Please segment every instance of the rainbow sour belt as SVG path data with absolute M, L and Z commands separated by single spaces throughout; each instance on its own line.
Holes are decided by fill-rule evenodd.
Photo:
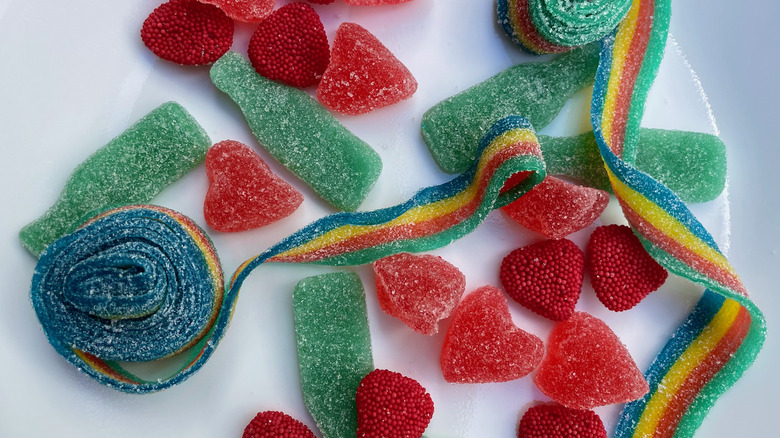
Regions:
M 666 43 L 671 8 L 669 0 L 634 0 L 627 12 L 623 12 L 621 0 L 595 2 L 588 6 L 613 13 L 598 16 L 583 34 L 591 41 L 600 40 L 601 54 L 592 98 L 591 115 L 593 130 L 615 194 L 630 225 L 650 255 L 670 271 L 706 287 L 703 297 L 656 358 L 646 374 L 651 390 L 645 397 L 626 406 L 617 425 L 614 437 L 691 437 L 717 398 L 736 381 L 755 359 L 765 339 L 765 321 L 760 311 L 747 297 L 746 289 L 707 231 L 672 191 L 632 166 L 636 153 L 637 139 L 647 93 L 656 75 Z M 569 50 L 570 41 L 553 38 L 561 35 L 567 19 L 574 30 L 582 25 L 581 4 L 559 0 L 498 0 L 498 13 L 501 24 L 513 40 L 532 53 L 553 53 Z M 603 24 L 622 17 L 619 25 L 603 37 L 598 35 Z
M 184 381 L 206 363 L 227 329 L 243 281 L 257 267 L 266 262 L 307 262 L 334 265 L 359 265 L 402 251 L 420 252 L 443 246 L 475 229 L 491 211 L 512 202 L 545 178 L 545 168 L 538 142 L 529 123 L 521 117 L 508 117 L 496 123 L 480 142 L 478 161 L 465 173 L 447 183 L 422 190 L 404 204 L 371 212 L 339 213 L 317 220 L 240 266 L 223 296 L 222 272 L 215 251 L 205 234 L 191 220 L 173 211 L 153 206 L 123 207 L 101 214 L 73 233 L 54 242 L 42 254 L 33 277 L 31 292 L 34 307 L 47 337 L 58 353 L 95 380 L 118 390 L 137 393 L 155 392 Z M 147 381 L 131 373 L 119 361 L 153 360 L 179 353 L 186 355 L 185 364 L 168 379 Z M 518 172 L 527 172 L 525 179 L 510 189 L 501 191 L 507 179 Z

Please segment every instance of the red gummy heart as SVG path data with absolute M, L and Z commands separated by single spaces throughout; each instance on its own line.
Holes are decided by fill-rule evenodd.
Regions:
M 456 309 L 454 317 L 445 339 L 441 360 L 441 365 L 445 381 L 453 383 L 480 383 L 509 381 L 523 377 L 535 369 L 541 361 L 544 349 L 541 339 L 515 326 L 512 321 L 506 300 L 500 290 L 492 286 L 484 286 L 466 296 Z
M 195 0 L 170 0 L 154 10 L 144 22 L 141 31 L 141 37 L 145 45 L 160 58 L 183 65 L 201 65 L 213 63 L 229 50 L 232 45 L 234 22 L 215 6 L 203 4 Z
M 286 414 L 282 412 L 274 411 L 259 412 L 252 421 L 248 424 L 243 433 L 242 438 L 277 438 L 281 437 L 290 438 L 317 438 L 314 434 L 306 425 Z
M 422 436 L 432 417 L 434 410 L 434 404 L 429 394 L 417 381 L 399 373 L 381 369 L 377 369 L 365 376 L 358 387 L 356 397 L 358 423 L 357 438 L 418 438 Z
M 457 304 L 465 289 L 465 276 L 454 266 L 439 257 L 428 255 L 413 255 L 406 252 L 379 259 L 373 263 L 376 280 L 377 293 L 380 306 L 386 313 L 400 320 L 417 332 L 428 335 L 432 335 L 438 332 L 438 321 L 448 317 Z
M 266 78 L 301 88 L 317 84 L 329 63 L 329 46 L 322 22 L 313 8 L 306 3 L 296 2 L 279 8 L 261 22 L 250 39 L 248 55 L 253 66 L 258 73 Z
M 632 401 L 641 397 L 649 391 L 649 386 L 625 347 L 611 329 L 602 321 L 586 313 L 576 312 L 571 318 L 556 325 L 552 331 L 548 342 L 547 353 L 535 377 L 535 383 L 543 393 L 564 406 L 575 409 L 590 409 L 601 406 Z
M 527 410 L 520 421 L 518 432 L 518 438 L 607 438 L 607 433 L 602 421 L 595 412 L 588 410 L 580 410 L 570 409 L 554 403 L 534 406 Z
M 317 90 L 317 97 L 323 105 L 330 109 L 341 113 L 354 115 L 361 114 L 390 105 L 410 97 L 417 90 L 417 82 L 409 71 L 377 38 L 364 28 L 354 23 L 342 23 L 337 30 L 331 55 L 331 62 L 323 75 Z
M 275 4 L 275 0 L 197 0 L 203 3 L 210 4 L 217 6 L 231 18 L 238 21 L 247 22 L 259 22 L 273 11 Z
M 500 270 L 500 280 L 508 295 L 528 309 L 544 317 L 558 321 L 565 320 L 572 315 L 580 294 L 584 276 L 584 254 L 574 243 L 566 239 L 560 240 L 548 240 L 514 250 L 503 259 Z
M 501 210 L 515 221 L 527 228 L 551 239 L 559 239 L 584 228 L 591 224 L 599 217 L 606 207 L 609 201 L 609 194 L 602 190 L 572 184 L 554 177 L 549 176 L 525 195 L 508 205 Z
M 227 140 L 212 146 L 206 155 L 206 167 L 210 184 L 204 203 L 204 213 L 207 224 L 215 230 L 224 232 L 243 231 L 263 226 L 290 215 L 304 201 L 301 193 L 274 174 L 263 160 L 247 146 L 237 141 Z
M 589 271 L 592 285 L 599 300 L 609 309 L 615 311 L 623 311 L 633 308 L 650 293 L 658 289 L 665 281 L 669 273 L 650 256 L 629 227 L 620 225 L 610 225 L 597 228 L 592 234 L 587 249 L 587 267 Z

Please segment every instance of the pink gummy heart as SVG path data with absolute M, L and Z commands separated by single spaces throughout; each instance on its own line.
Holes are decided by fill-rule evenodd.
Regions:
M 512 321 L 506 300 L 500 290 L 492 286 L 484 286 L 466 296 L 456 309 L 451 326 L 446 336 L 441 358 L 441 366 L 445 380 L 454 383 L 480 383 L 509 381 L 520 378 L 528 374 L 538 366 L 542 359 L 544 347 L 541 339 L 515 326 Z
M 407 253 L 402 253 L 383 258 L 373 263 L 373 268 L 376 275 L 376 284 L 379 303 L 384 312 L 397 318 L 417 332 L 428 335 L 432 335 L 438 332 L 438 321 L 447 318 L 455 307 L 465 289 L 465 276 L 454 266 L 439 257 L 428 255 L 414 255 Z
M 227 140 L 212 146 L 207 153 L 206 160 L 207 173 L 210 183 L 204 203 L 204 213 L 207 224 L 215 230 L 226 232 L 244 231 L 266 225 L 290 215 L 304 201 L 301 193 L 274 174 L 263 160 L 247 146 L 237 141 Z
M 238 21 L 247 22 L 257 22 L 261 21 L 274 10 L 275 0 L 197 0 L 202 3 L 211 4 L 216 6 L 221 9 L 231 18 Z
M 330 109 L 341 113 L 354 115 L 361 114 L 390 105 L 410 97 L 417 90 L 417 82 L 409 71 L 377 38 L 364 28 L 354 23 L 342 23 L 336 32 L 331 53 L 330 63 L 324 73 L 317 90 L 317 97 L 323 105 Z
M 609 201 L 609 194 L 602 190 L 572 184 L 554 177 L 548 176 L 543 182 L 536 186 L 526 194 L 507 206 L 503 207 L 502 211 L 515 221 L 527 228 L 551 239 L 559 239 L 586 227 L 591 224 L 599 217 L 606 207 Z
M 550 334 L 546 355 L 535 377 L 535 383 L 543 393 L 564 406 L 575 409 L 589 409 L 616 403 L 624 403 L 638 399 L 649 391 L 649 386 L 626 348 L 610 328 L 601 320 L 583 312 L 576 312 L 571 318 L 557 324 Z

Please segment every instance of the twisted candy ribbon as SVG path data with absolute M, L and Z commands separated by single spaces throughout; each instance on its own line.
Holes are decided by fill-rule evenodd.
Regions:
M 615 437 L 691 437 L 716 399 L 738 379 L 754 360 L 764 342 L 766 329 L 762 312 L 748 299 L 746 289 L 708 232 L 671 190 L 633 167 L 639 128 L 648 91 L 656 75 L 667 41 L 671 0 L 635 0 L 620 24 L 600 41 L 601 57 L 594 87 L 591 109 L 591 119 L 595 136 L 614 192 L 630 225 L 650 255 L 670 271 L 706 287 L 703 297 L 656 358 L 646 374 L 651 390 L 645 397 L 626 406 L 617 425 Z M 564 49 L 544 37 L 558 31 L 534 27 L 541 21 L 529 19 L 525 2 L 533 4 L 535 0 L 516 0 L 517 9 L 511 9 L 512 0 L 500 0 L 498 9 L 508 33 L 531 52 L 559 51 Z M 615 6 L 616 18 L 621 9 Z
M 70 235 L 55 242 L 41 256 L 33 280 L 31 293 L 36 312 L 51 343 L 62 356 L 99 382 L 123 391 L 141 393 L 161 390 L 183 381 L 205 364 L 227 329 L 242 283 L 255 268 L 266 262 L 308 262 L 332 265 L 354 265 L 366 263 L 401 251 L 425 251 L 443 246 L 473 230 L 493 210 L 512 202 L 544 179 L 546 172 L 539 145 L 530 124 L 521 117 L 509 117 L 496 123 L 480 142 L 479 159 L 468 171 L 448 183 L 423 189 L 405 203 L 373 212 L 339 213 L 318 220 L 240 265 L 223 297 L 222 275 L 215 252 L 205 235 L 192 221 L 177 213 L 160 207 L 134 206 L 109 211 Z M 184 351 L 187 356 L 186 364 L 168 379 L 149 381 L 132 374 L 119 361 L 151 360 Z M 525 171 L 525 178 L 513 187 L 503 187 L 510 176 Z

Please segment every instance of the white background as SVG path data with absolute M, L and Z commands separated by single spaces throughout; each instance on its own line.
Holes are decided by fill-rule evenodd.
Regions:
M 131 396 L 99 386 L 61 359 L 46 342 L 29 303 L 29 281 L 36 262 L 19 244 L 16 232 L 52 204 L 74 166 L 160 103 L 177 99 L 197 118 L 215 142 L 229 137 L 257 147 L 236 107 L 210 85 L 205 67 L 179 67 L 159 60 L 142 45 L 137 31 L 158 0 L 111 2 L 95 0 L 0 0 L 0 206 L 0 437 L 78 436 L 83 437 L 237 437 L 257 410 L 280 409 L 311 425 L 300 396 L 289 295 L 297 280 L 332 268 L 283 266 L 261 267 L 245 285 L 231 329 L 210 362 L 193 379 L 159 394 Z M 740 382 L 717 403 L 697 435 L 703 437 L 772 436 L 776 392 L 780 389 L 772 369 L 779 356 L 773 328 L 780 315 L 775 285 L 780 239 L 775 222 L 778 206 L 773 169 L 777 162 L 778 74 L 776 23 L 780 5 L 766 1 L 691 0 L 674 2 L 670 46 L 649 100 L 644 126 L 719 132 L 729 150 L 729 195 L 694 209 L 724 248 L 769 321 L 769 341 L 757 361 Z M 383 156 L 385 169 L 362 209 L 373 209 L 401 202 L 421 187 L 448 179 L 435 167 L 419 136 L 419 117 L 433 104 L 515 63 L 533 60 L 510 44 L 494 23 L 494 9 L 487 0 L 415 0 L 404 5 L 370 8 L 347 7 L 338 0 L 334 5 L 316 6 L 331 40 L 338 23 L 352 20 L 369 29 L 411 69 L 421 87 L 411 100 L 364 116 L 339 118 L 352 130 Z M 376 367 L 393 369 L 418 379 L 432 393 L 437 409 L 427 435 L 431 438 L 513 436 L 518 416 L 533 400 L 545 400 L 529 380 L 489 385 L 446 385 L 439 375 L 437 354 L 444 336 L 421 337 L 378 310 L 369 269 L 358 268 L 367 291 Z M 578 308 L 599 315 L 617 331 L 643 369 L 696 299 L 698 289 L 681 280 L 673 279 L 629 313 L 612 314 L 602 308 L 586 285 Z M 487 283 L 497 285 L 497 265 L 508 250 L 540 239 L 494 214 L 473 234 L 437 252 L 467 273 L 467 292 Z M 291 217 L 262 229 L 230 236 L 207 230 L 214 239 L 226 272 L 296 229 L 329 212 L 329 208 L 264 153 L 260 152 L 276 172 L 304 192 L 307 201 Z M 208 183 L 202 165 L 156 198 L 154 202 L 182 211 L 204 227 L 201 205 Z M 586 129 L 586 93 L 581 93 L 543 133 L 570 134 Z M 551 325 L 512 303 L 512 315 L 519 326 L 545 337 Z M 253 27 L 249 25 L 238 25 L 233 49 L 244 52 Z M 609 430 L 613 426 L 618 407 L 598 409 Z M 600 221 L 620 221 L 619 213 L 612 207 Z M 582 246 L 591 228 L 571 236 Z

